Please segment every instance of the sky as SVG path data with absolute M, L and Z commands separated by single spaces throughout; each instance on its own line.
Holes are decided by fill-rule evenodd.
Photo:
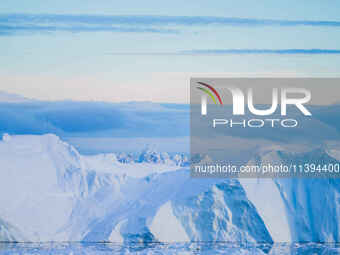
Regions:
M 1 0 L 0 12 L 0 90 L 42 100 L 71 100 L 120 102 L 125 101 L 143 101 L 187 103 L 189 99 L 189 83 L 190 77 L 331 77 L 338 77 L 340 73 L 340 20 L 339 16 L 340 2 L 335 0 L 319 1 L 230 1 L 144 1 L 76 0 L 72 1 L 32 0 Z

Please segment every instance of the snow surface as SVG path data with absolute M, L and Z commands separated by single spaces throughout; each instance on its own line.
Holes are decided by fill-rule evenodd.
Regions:
M 282 199 L 280 191 L 275 182 L 275 180 L 262 178 L 258 179 L 241 178 L 239 180 L 247 195 L 256 208 L 264 222 L 274 242 L 290 242 L 292 241 L 284 200 Z M 275 147 L 268 150 L 264 150 L 260 152 L 259 156 L 261 159 L 260 161 L 253 159 L 249 161 L 248 165 L 259 165 L 269 163 L 279 163 L 280 159 L 275 151 L 282 149 L 281 147 Z
M 163 206 L 162 205 L 155 216 L 153 221 L 150 227 L 151 232 L 152 232 L 156 239 L 162 242 L 186 242 L 190 241 L 190 240 L 185 231 L 180 221 L 176 217 L 173 213 L 173 210 L 170 202 L 166 202 Z

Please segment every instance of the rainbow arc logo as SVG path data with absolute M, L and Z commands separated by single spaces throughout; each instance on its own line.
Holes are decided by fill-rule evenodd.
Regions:
M 200 82 L 196 82 L 199 84 L 205 87 L 197 87 L 197 88 L 205 93 L 210 96 L 210 97 L 216 105 L 218 104 L 215 97 L 216 96 L 220 105 L 223 105 L 223 103 L 219 94 L 214 87 L 206 83 Z

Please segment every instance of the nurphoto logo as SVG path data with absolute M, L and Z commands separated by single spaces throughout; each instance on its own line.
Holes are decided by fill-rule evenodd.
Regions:
M 245 110 L 247 106 L 250 114 L 257 116 L 269 116 L 275 114 L 279 106 L 281 116 L 287 116 L 287 109 L 290 105 L 297 108 L 304 116 L 311 116 L 311 113 L 304 104 L 308 103 L 311 99 L 311 92 L 304 88 L 294 88 L 290 87 L 276 88 L 271 88 L 271 98 L 267 98 L 271 101 L 271 105 L 266 105 L 266 109 L 259 109 L 254 102 L 254 92 L 253 88 L 247 88 L 245 94 L 242 89 L 235 86 L 219 86 L 217 90 L 213 85 L 199 81 L 196 88 L 201 91 L 201 115 L 204 116 L 208 114 L 208 97 L 216 105 L 224 106 L 223 101 L 223 95 L 230 93 L 232 97 L 232 114 L 236 116 L 241 116 L 246 114 Z M 215 128 L 220 125 L 226 125 L 230 127 L 236 126 L 262 128 L 267 122 L 271 127 L 275 127 L 278 123 L 281 127 L 289 128 L 298 126 L 298 120 L 291 118 L 277 119 L 279 118 L 258 118 L 244 119 L 235 121 L 232 119 L 228 119 L 214 118 L 211 125 Z

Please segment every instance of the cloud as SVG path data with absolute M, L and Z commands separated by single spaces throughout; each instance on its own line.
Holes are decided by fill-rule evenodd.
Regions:
M 96 102 L 60 101 L 53 102 L 35 101 L 30 102 L 18 103 L 10 103 L 6 102 L 0 103 L 0 138 L 2 133 L 19 134 L 37 134 L 54 133 L 59 136 L 76 137 L 164 137 L 175 137 L 188 136 L 189 132 L 189 109 L 188 105 L 157 104 L 148 102 L 143 102 L 139 103 L 135 102 L 116 104 L 112 103 Z
M 59 31 L 76 33 L 85 32 L 109 32 L 142 33 L 153 33 L 170 34 L 174 34 L 179 33 L 177 30 L 171 29 L 143 28 L 144 27 L 131 27 L 97 26 L 53 26 L 31 25 L 16 26 L 10 25 L 12 26 L 6 26 L 0 25 L 0 36 L 5 36 L 14 35 L 19 33 L 23 34 L 24 33 L 30 33 L 28 34 L 34 33 L 55 32 Z
M 158 104 L 147 102 L 113 103 L 93 102 L 60 101 L 52 102 L 34 101 L 36 102 L 12 103 L 0 103 L 0 141 L 2 133 L 17 134 L 40 134 L 53 133 L 74 143 L 88 153 L 101 150 L 107 151 L 118 146 L 109 144 L 121 139 L 121 146 L 130 139 L 131 146 L 136 145 L 136 138 L 151 138 L 176 139 L 172 142 L 179 142 L 182 148 L 188 142 L 178 139 L 190 136 L 190 106 L 186 104 Z M 293 115 L 301 124 L 302 128 L 291 130 L 279 128 L 275 130 L 268 126 L 260 129 L 253 129 L 244 134 L 243 128 L 221 129 L 218 134 L 232 136 L 237 142 L 238 138 L 250 140 L 257 139 L 288 143 L 292 141 L 308 141 L 318 144 L 325 140 L 335 141 L 339 139 L 340 129 L 339 113 L 340 105 L 332 105 L 328 106 L 310 106 L 313 113 L 313 118 L 306 120 L 297 115 Z M 213 138 L 202 123 L 194 121 L 196 132 L 201 131 L 204 139 Z M 228 111 L 225 118 L 229 118 Z
M 105 55 L 138 55 L 142 56 L 144 55 L 151 56 L 184 55 L 192 56 L 199 55 L 249 55 L 254 54 L 265 55 L 269 54 L 278 55 L 330 55 L 336 55 L 340 54 L 340 49 L 313 49 L 201 49 L 189 50 L 162 52 L 109 52 Z
M 308 55 L 331 54 L 340 54 L 340 50 L 336 49 L 201 49 L 199 50 L 191 50 L 178 52 L 178 54 L 189 55 L 218 55 L 241 54 L 269 54 L 290 55 L 301 54 Z
M 185 27 L 214 25 L 212 26 L 244 26 L 248 27 L 269 26 L 280 26 L 291 27 L 300 26 L 323 27 L 340 27 L 340 21 L 324 20 L 283 20 L 263 19 L 228 17 L 223 17 L 183 16 L 152 16 L 142 15 L 138 16 L 100 15 L 72 15 L 50 14 L 0 14 L 0 35 L 12 35 L 17 33 L 30 32 L 28 33 L 43 32 L 68 31 L 69 32 L 92 32 L 96 31 L 113 32 L 129 32 L 152 33 L 179 33 L 178 26 Z

